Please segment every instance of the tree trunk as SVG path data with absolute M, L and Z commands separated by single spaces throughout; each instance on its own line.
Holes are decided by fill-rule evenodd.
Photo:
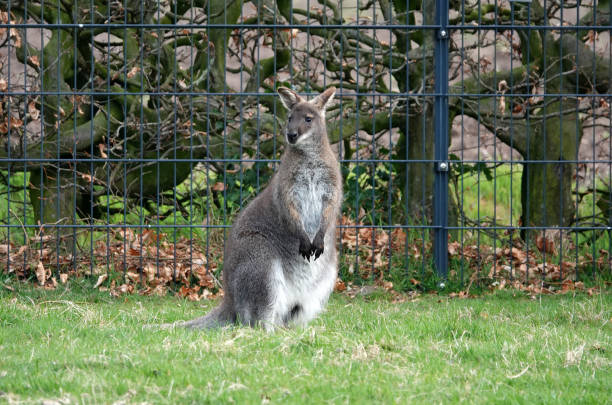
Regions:
M 41 235 L 55 235 L 57 242 L 57 252 L 61 257 L 71 253 L 75 258 L 75 229 L 68 227 L 55 227 L 54 225 L 76 224 L 76 207 L 75 203 L 77 196 L 71 170 L 58 170 L 52 167 L 45 167 L 31 172 L 29 194 L 36 220 L 44 226 Z
M 434 167 L 432 163 L 413 162 L 415 163 L 402 163 L 396 166 L 406 203 L 406 210 L 405 214 L 407 218 L 413 218 L 415 224 L 424 220 L 428 222 L 432 219 L 433 207 Z M 422 160 L 434 158 L 434 147 L 433 104 L 425 102 L 423 106 L 423 111 L 419 114 L 412 115 L 408 121 L 408 128 L 401 128 L 401 137 L 396 149 L 400 154 L 399 158 L 403 160 Z
M 524 163 L 521 188 L 522 213 L 521 217 L 523 226 L 538 226 L 549 227 L 570 225 L 575 213 L 575 208 L 571 193 L 572 183 L 572 175 L 575 170 L 575 164 L 567 161 L 576 160 L 582 134 L 582 125 L 576 113 L 555 114 L 561 105 L 566 109 L 571 108 L 568 102 L 555 102 L 541 114 L 548 114 L 541 124 L 534 123 L 531 128 L 531 133 L 528 137 L 527 152 L 524 158 L 529 161 L 550 161 L 546 163 Z M 525 240 L 529 237 L 530 231 L 523 231 L 521 234 Z

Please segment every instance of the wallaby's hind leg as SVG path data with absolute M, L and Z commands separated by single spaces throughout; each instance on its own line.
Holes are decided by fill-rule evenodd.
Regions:
M 270 270 L 272 263 L 269 258 L 260 256 L 261 257 L 253 258 L 247 262 L 236 265 L 233 269 L 232 276 L 236 278 L 227 284 L 233 287 L 231 293 L 233 300 L 238 322 L 252 326 L 261 326 L 266 329 L 270 329 L 270 325 L 278 323 L 273 313 L 275 296 L 275 287 L 270 276 Z
M 272 332 L 278 326 L 283 325 L 278 320 L 272 308 L 271 307 L 265 308 L 256 308 L 245 305 L 237 311 L 238 315 L 238 322 L 253 327 L 260 327 L 268 332 Z

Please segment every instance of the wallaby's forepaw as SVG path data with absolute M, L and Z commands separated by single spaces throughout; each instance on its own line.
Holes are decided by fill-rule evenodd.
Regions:
M 315 237 L 312 243 L 311 248 L 311 253 L 315 255 L 314 260 L 318 259 L 324 251 L 324 234 L 319 232 Z
M 324 234 L 318 232 L 312 243 L 306 238 L 300 242 L 299 251 L 301 256 L 305 259 L 310 262 L 310 258 L 314 255 L 313 261 L 318 259 L 324 251 Z
M 301 241 L 300 240 L 299 252 L 302 257 L 307 260 L 310 261 L 310 257 L 312 254 L 312 246 L 310 242 L 306 239 Z

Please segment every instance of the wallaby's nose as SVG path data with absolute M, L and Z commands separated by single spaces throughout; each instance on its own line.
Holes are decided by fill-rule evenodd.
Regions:
M 292 144 L 294 144 L 296 142 L 298 135 L 297 133 L 287 133 L 287 137 L 289 142 Z

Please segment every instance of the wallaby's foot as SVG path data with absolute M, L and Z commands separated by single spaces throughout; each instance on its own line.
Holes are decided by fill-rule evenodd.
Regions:
M 322 232 L 318 232 L 314 239 L 312 243 L 311 250 L 312 254 L 314 254 L 314 260 L 318 259 L 324 251 L 324 233 Z

